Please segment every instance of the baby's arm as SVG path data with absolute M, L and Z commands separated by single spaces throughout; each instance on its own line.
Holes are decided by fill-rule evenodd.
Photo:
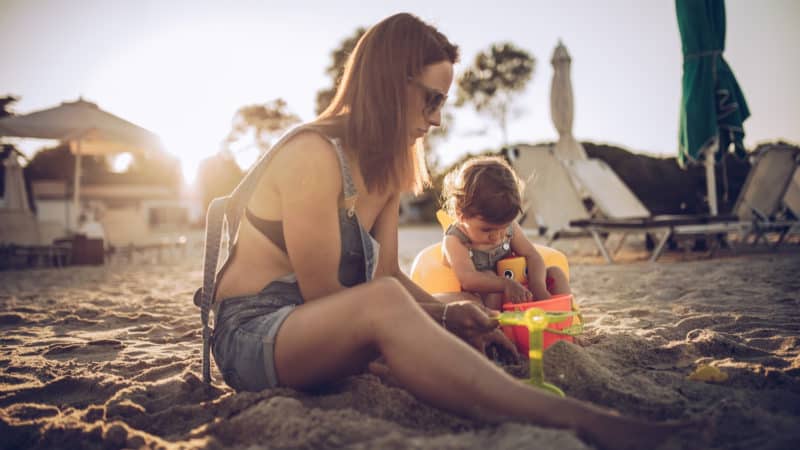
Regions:
M 481 272 L 476 269 L 469 254 L 469 250 L 456 236 L 444 236 L 443 245 L 443 252 L 446 261 L 453 270 L 460 283 L 463 290 L 472 292 L 487 293 L 497 292 L 507 294 L 509 290 L 514 290 L 515 286 L 509 284 L 513 283 L 519 285 L 517 282 L 488 272 Z
M 546 286 L 546 267 L 543 259 L 532 243 L 528 240 L 520 226 L 516 222 L 512 225 L 514 228 L 511 241 L 511 249 L 518 255 L 526 258 L 528 281 L 528 287 L 536 300 L 540 300 L 549 299 L 551 296 Z

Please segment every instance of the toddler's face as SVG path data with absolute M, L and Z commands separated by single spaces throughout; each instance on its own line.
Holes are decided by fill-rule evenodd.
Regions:
M 491 223 L 486 221 L 480 216 L 466 218 L 461 218 L 460 222 L 463 230 L 472 243 L 476 245 L 498 245 L 503 242 L 511 222 L 501 224 Z

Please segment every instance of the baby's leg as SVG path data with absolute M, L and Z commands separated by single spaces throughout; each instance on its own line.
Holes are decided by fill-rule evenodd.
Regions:
M 502 311 L 502 308 L 504 292 L 489 292 L 480 294 L 483 304 L 488 308 L 493 310 Z M 496 271 L 484 270 L 483 273 L 492 275 L 497 276 Z
M 558 266 L 551 266 L 546 268 L 546 286 L 551 295 L 567 294 L 571 293 L 571 291 L 568 280 L 565 273 Z

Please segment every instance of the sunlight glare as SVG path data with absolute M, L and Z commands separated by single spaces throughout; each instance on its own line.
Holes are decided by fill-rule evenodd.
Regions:
M 120 153 L 122 154 L 113 155 L 110 166 L 112 172 L 117 173 L 122 173 L 128 170 L 133 160 L 131 153 Z
M 114 111 L 124 111 L 125 118 L 146 128 L 159 135 L 167 152 L 180 159 L 185 184 L 194 184 L 200 162 L 220 150 L 224 139 L 230 130 L 233 116 L 239 106 L 261 100 L 260 94 L 252 92 L 253 80 L 269 71 L 268 60 L 254 57 L 247 44 L 253 40 L 246 30 L 235 33 L 214 34 L 213 29 L 221 25 L 193 24 L 140 42 L 97 72 L 91 83 L 93 95 L 102 100 L 101 106 Z

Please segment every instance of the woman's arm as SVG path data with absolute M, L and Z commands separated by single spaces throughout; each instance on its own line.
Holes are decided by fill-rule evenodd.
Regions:
M 332 145 L 322 137 L 314 133 L 302 133 L 291 139 L 274 157 L 273 163 L 282 169 L 273 172 L 280 200 L 284 234 L 288 256 L 296 276 L 304 300 L 308 301 L 337 292 L 344 289 L 338 278 L 338 267 L 341 251 L 338 211 L 338 201 L 342 188 L 342 179 L 337 156 Z
M 399 264 L 398 240 L 399 212 L 399 203 L 400 193 L 396 193 L 388 199 L 386 204 L 377 217 L 372 229 L 373 236 L 379 243 L 381 247 L 376 276 L 390 276 L 398 279 L 423 308 L 434 318 L 440 318 L 443 310 L 443 303 L 438 301 L 408 278 L 401 270 Z
M 495 313 L 472 301 L 458 301 L 464 299 L 461 293 L 446 294 L 437 299 L 412 281 L 399 267 L 398 242 L 399 193 L 390 197 L 383 209 L 379 214 L 371 231 L 373 236 L 381 246 L 377 275 L 394 277 L 400 282 L 429 316 L 438 323 L 445 325 L 447 329 L 482 352 L 490 344 L 499 345 L 516 357 L 516 348 L 500 330 L 498 320 L 493 317 Z
M 511 225 L 514 227 L 510 244 L 515 254 L 526 258 L 527 269 L 528 273 L 528 288 L 532 293 L 535 300 L 540 300 L 549 299 L 551 296 L 546 287 L 546 268 L 543 259 L 532 243 L 528 240 L 519 224 L 515 222 Z

